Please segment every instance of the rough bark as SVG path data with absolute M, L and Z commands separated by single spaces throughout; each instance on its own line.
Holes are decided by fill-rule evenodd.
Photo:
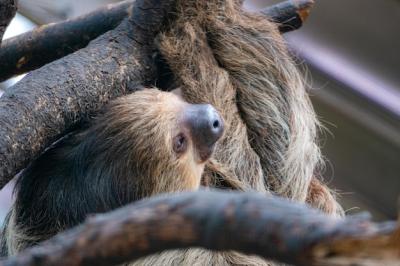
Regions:
M 154 80 L 155 68 L 152 58 L 153 41 L 165 19 L 167 13 L 173 6 L 173 1 L 138 0 L 133 4 L 132 15 L 121 23 L 118 27 L 94 40 L 85 48 L 32 72 L 19 82 L 5 92 L 0 101 L 0 189 L 15 175 L 59 136 L 84 118 L 97 110 L 106 102 L 112 98 L 134 91 L 138 84 L 147 84 Z
M 0 50 L 0 81 L 5 80 L 15 75 L 21 74 L 33 70 L 82 48 L 86 46 L 91 40 L 108 31 L 116 27 L 126 16 L 134 1 L 130 0 L 115 4 L 106 6 L 81 17 L 53 24 L 42 26 L 34 30 L 4 41 L 3 47 Z M 300 28 L 313 4 L 313 0 L 301 0 L 299 1 L 287 1 L 277 5 L 264 9 L 261 12 L 279 24 L 280 31 L 285 32 Z
M 89 219 L 81 226 L 61 234 L 48 241 L 21 253 L 16 257 L 0 262 L 0 266 L 22 265 L 114 265 L 139 258 L 154 253 L 169 249 L 193 247 L 201 247 L 213 250 L 234 250 L 249 254 L 256 254 L 266 258 L 296 265 L 367 265 L 374 262 L 378 265 L 397 265 L 400 258 L 400 243 L 399 232 L 395 223 L 376 224 L 363 217 L 351 217 L 344 219 L 336 219 L 302 205 L 277 197 L 266 197 L 260 194 L 249 193 L 209 192 L 198 192 L 147 199 L 107 214 L 99 215 Z
M 114 29 L 122 20 L 128 16 L 128 11 L 132 9 L 133 1 L 126 1 L 116 4 L 108 5 L 95 11 L 77 18 L 47 25 L 40 26 L 32 31 L 25 33 L 9 39 L 5 40 L 0 50 L 0 81 L 3 81 L 13 76 L 31 71 L 80 49 L 86 46 L 92 40 L 110 30 Z
M 1 1 L 0 2 L 0 46 L 2 41 L 3 35 L 7 27 L 16 13 L 17 9 L 17 0 L 3 0 Z

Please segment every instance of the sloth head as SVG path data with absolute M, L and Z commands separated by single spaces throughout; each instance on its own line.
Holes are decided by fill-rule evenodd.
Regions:
M 210 104 L 190 104 L 185 102 L 177 95 L 152 89 L 147 89 L 112 101 L 98 114 L 89 128 L 78 132 L 74 132 L 60 140 L 47 150 L 21 173 L 16 184 L 16 201 L 10 224 L 22 233 L 9 243 L 19 250 L 45 239 L 61 230 L 72 227 L 81 222 L 91 213 L 105 212 L 142 198 L 155 194 L 197 189 L 200 185 L 201 177 L 205 164 L 212 154 L 216 143 L 223 133 L 224 128 L 222 118 Z
M 24 224 L 28 217 L 36 217 L 35 209 L 44 209 L 47 219 L 42 218 L 43 214 L 32 220 L 30 227 L 41 227 L 41 221 L 46 220 L 50 223 L 63 224 L 68 227 L 82 221 L 88 213 L 104 212 L 139 199 L 161 193 L 194 190 L 200 186 L 201 178 L 207 160 L 211 157 L 216 143 L 222 136 L 224 129 L 223 121 L 215 109 L 210 104 L 189 104 L 182 100 L 178 95 L 153 89 L 147 89 L 113 100 L 98 114 L 88 129 L 74 133 L 62 139 L 47 150 L 22 172 L 16 186 L 18 206 L 23 210 L 18 216 Z
M 163 192 L 198 189 L 205 162 L 211 157 L 216 141 L 223 135 L 223 122 L 217 111 L 210 104 L 190 104 L 183 101 L 178 95 L 168 92 L 164 92 L 154 89 L 140 91 L 113 101 L 96 120 L 95 125 L 86 134 L 87 138 L 96 137 L 96 147 L 90 147 L 95 154 L 91 155 L 98 158 L 96 165 L 103 165 L 107 171 L 113 171 L 109 174 L 119 180 L 129 179 L 128 182 L 135 182 L 132 187 L 136 187 L 137 197 L 147 196 Z

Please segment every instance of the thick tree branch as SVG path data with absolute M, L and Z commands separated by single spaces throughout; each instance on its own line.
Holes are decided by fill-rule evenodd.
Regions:
M 6 40 L 0 50 L 0 81 L 3 81 L 15 75 L 22 74 L 35 69 L 80 49 L 86 46 L 92 40 L 110 30 L 115 28 L 122 20 L 128 16 L 128 11 L 132 9 L 134 1 L 125 1 L 117 4 L 111 4 L 90 13 L 71 20 L 41 26 L 31 31 Z
M 36 157 L 61 134 L 75 124 L 95 111 L 110 99 L 134 90 L 137 85 L 150 83 L 155 77 L 155 68 L 153 64 L 152 53 L 154 38 L 158 32 L 173 4 L 173 0 L 158 1 L 154 0 L 138 0 L 134 3 L 132 14 L 129 19 L 125 19 L 118 27 L 94 40 L 85 48 L 32 72 L 15 85 L 7 90 L 0 100 L 0 189 L 17 173 Z
M 4 0 L 0 1 L 0 45 L 1 45 L 4 32 L 14 16 L 15 16 L 17 9 L 17 1 L 15 0 Z
M 3 47 L 0 50 L 0 81 L 5 80 L 15 75 L 25 73 L 40 67 L 84 47 L 93 39 L 117 26 L 126 16 L 134 1 L 130 0 L 115 4 L 106 6 L 81 17 L 53 24 L 42 26 L 34 30 L 4 41 Z M 278 24 L 281 31 L 284 32 L 300 28 L 307 15 L 312 6 L 313 0 L 301 0 L 299 1 L 287 1 L 264 10 L 261 12 L 269 17 Z
M 400 257 L 400 242 L 399 233 L 395 223 L 376 224 L 363 217 L 340 219 L 332 218 L 305 206 L 280 198 L 251 193 L 207 192 L 203 191 L 148 199 L 106 214 L 91 218 L 81 226 L 61 234 L 46 242 L 25 251 L 16 257 L 0 262 L 0 266 L 57 265 L 114 265 L 139 258 L 154 253 L 169 249 L 193 247 L 201 247 L 213 250 L 234 250 L 249 254 L 256 254 L 266 258 L 297 265 L 356 265 L 366 265 L 375 261 L 379 265 L 396 265 Z

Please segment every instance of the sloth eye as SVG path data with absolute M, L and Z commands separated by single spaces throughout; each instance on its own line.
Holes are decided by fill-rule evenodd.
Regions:
M 181 133 L 174 137 L 173 142 L 173 149 L 175 153 L 180 154 L 184 153 L 186 150 L 188 145 L 187 144 L 187 140 L 186 136 L 182 133 Z

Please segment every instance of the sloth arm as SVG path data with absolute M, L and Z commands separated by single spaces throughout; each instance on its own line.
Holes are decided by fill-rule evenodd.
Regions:
M 231 82 L 229 74 L 219 66 L 207 41 L 206 35 L 200 26 L 194 21 L 189 22 L 180 20 L 161 36 L 160 45 L 160 50 L 175 75 L 179 80 L 182 97 L 190 103 L 208 103 L 213 105 L 224 119 L 225 129 L 224 135 L 218 143 L 213 156 L 206 168 L 206 174 L 210 179 L 222 178 L 224 185 L 242 190 L 253 189 L 262 192 L 266 191 L 260 160 L 249 144 L 246 127 L 240 117 L 236 103 L 236 91 Z
M 285 181 L 294 185 L 287 184 L 288 189 L 280 194 L 299 200 L 304 201 L 330 214 L 343 215 L 343 210 L 336 200 L 335 196 L 323 182 L 319 181 L 314 172 L 320 162 L 320 152 L 316 143 L 318 123 L 305 89 L 305 85 L 299 71 L 290 57 L 284 41 L 275 24 L 263 17 L 241 11 L 236 12 L 242 12 L 240 17 L 227 18 L 225 12 L 217 16 L 211 16 L 207 23 L 207 36 L 214 55 L 219 64 L 229 73 L 235 90 L 237 94 L 237 106 L 248 131 L 251 146 L 260 158 L 266 183 L 275 179 L 270 177 L 275 174 L 281 179 L 277 186 L 285 186 Z M 300 169 L 302 174 L 296 175 L 295 171 L 276 173 L 269 171 L 275 158 L 271 154 L 271 150 L 282 150 L 276 154 L 277 161 L 281 158 L 295 169 Z M 298 153 L 306 157 L 296 158 L 296 147 L 306 147 Z M 289 146 L 292 150 L 292 156 L 284 155 Z M 274 146 L 270 147 L 272 142 Z
M 229 124 L 236 115 L 237 111 L 236 105 L 234 100 L 236 93 L 229 79 L 228 73 L 219 67 L 217 62 L 214 57 L 212 52 L 207 43 L 206 36 L 201 28 L 188 22 L 177 21 L 175 26 L 161 36 L 160 49 L 164 57 L 181 85 L 180 90 L 182 95 L 185 100 L 191 103 L 208 103 L 213 105 L 220 113 L 226 121 L 225 122 Z

